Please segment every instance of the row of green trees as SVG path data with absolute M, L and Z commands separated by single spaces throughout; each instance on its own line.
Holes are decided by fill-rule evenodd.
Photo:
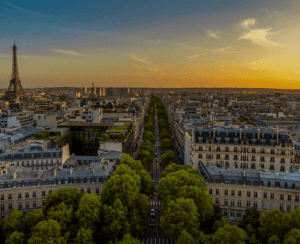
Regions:
M 248 236 L 248 243 L 260 243 L 281 244 L 279 243 L 288 244 L 296 244 L 300 243 L 300 210 L 298 207 L 297 209 L 288 211 L 285 215 L 278 209 L 267 211 L 261 213 L 254 209 L 250 209 L 246 211 L 246 214 L 243 218 L 239 226 L 241 228 L 245 230 Z
M 148 169 L 153 160 L 154 152 L 153 148 L 153 144 L 155 143 L 154 131 L 155 115 L 155 103 L 153 99 L 152 99 L 147 113 L 147 117 L 146 117 L 144 130 L 143 137 L 143 141 L 140 147 L 140 149 L 137 155 L 137 159 L 141 161 L 145 169 Z
M 139 160 L 135 161 L 129 155 L 124 154 L 119 167 L 112 174 L 109 180 L 107 180 L 100 195 L 84 193 L 84 194 L 77 191 L 72 188 L 65 188 L 48 195 L 43 209 L 36 210 L 29 212 L 23 218 L 23 213 L 16 209 L 14 209 L 7 219 L 3 219 L 0 224 L 1 232 L 1 242 L 7 244 L 46 243 L 91 243 L 142 243 L 130 235 L 138 232 L 142 232 L 143 225 L 142 224 L 146 219 L 150 206 L 146 195 L 153 194 L 155 188 L 151 178 L 147 171 Z M 122 241 L 117 242 L 117 239 Z

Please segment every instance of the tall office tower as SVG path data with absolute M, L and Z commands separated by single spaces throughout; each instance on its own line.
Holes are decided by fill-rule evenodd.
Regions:
M 22 98 L 26 98 L 27 100 L 27 95 L 22 86 L 21 81 L 19 75 L 17 60 L 17 53 L 16 55 L 17 48 L 15 44 L 15 42 L 13 48 L 12 46 L 13 52 L 13 56 L 12 71 L 10 83 L 9 87 L 5 94 L 4 98 L 10 100 L 11 100 Z
M 92 83 L 91 91 L 91 95 L 92 97 L 95 93 L 95 90 L 94 83 Z
M 106 96 L 106 88 L 101 88 L 102 90 L 102 96 Z
M 87 87 L 83 87 L 82 90 L 82 96 L 87 96 Z
M 97 96 L 101 96 L 101 88 L 97 87 L 96 90 L 96 94 Z
M 108 88 L 106 88 L 106 96 L 114 96 L 114 88 L 110 87 Z
M 121 88 L 114 88 L 114 93 L 113 91 L 114 96 L 120 96 L 121 94 Z

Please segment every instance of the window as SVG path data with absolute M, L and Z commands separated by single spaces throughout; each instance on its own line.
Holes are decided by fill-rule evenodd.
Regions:
M 267 193 L 264 193 L 263 196 L 263 198 L 267 198 Z
M 12 199 L 12 194 L 8 194 L 8 199 Z
M 238 191 L 238 196 L 242 196 L 242 192 L 240 191 Z
M 287 211 L 291 210 L 291 205 L 287 205 Z
M 274 157 L 271 157 L 270 160 L 270 162 L 275 162 Z
M 22 208 L 22 203 L 18 203 L 18 209 L 21 210 Z
M 291 201 L 291 195 L 288 195 L 288 201 Z
M 295 201 L 298 202 L 299 202 L 299 196 L 295 196 Z
M 270 154 L 274 154 L 274 149 L 271 149 Z
M 224 201 L 224 206 L 227 206 L 228 202 L 228 200 L 226 198 Z
M 36 207 L 36 201 L 34 201 L 33 204 L 33 209 L 37 208 Z
M 247 207 L 250 207 L 250 203 L 251 205 L 250 201 L 247 201 Z
M 267 203 L 265 202 L 263 202 L 263 209 L 267 209 Z
M 218 206 L 219 202 L 219 198 L 216 198 L 215 200 L 215 204 L 217 204 Z
M 280 194 L 280 200 L 284 200 L 284 194 Z
M 99 191 L 99 188 L 96 188 L 96 192 L 98 195 Z
M 234 218 L 234 211 L 232 210 L 230 214 L 230 217 L 233 218 Z
M 26 202 L 25 206 L 27 210 L 28 208 L 29 210 L 29 202 Z
M 270 203 L 270 210 L 273 210 L 274 208 L 274 203 Z
M 284 207 L 283 204 L 280 204 L 280 211 L 284 212 L 282 211 L 284 211 Z
M 26 192 L 25 197 L 28 198 L 29 198 L 29 192 Z
M 234 206 L 234 199 L 231 199 L 231 206 Z
M 81 189 L 81 193 L 84 193 L 84 189 Z
M 33 192 L 33 197 L 36 197 L 36 192 Z
M 271 193 L 271 199 L 274 199 L 274 193 Z
M 257 203 L 258 202 L 254 201 L 254 206 L 255 210 L 257 207 Z
M 249 191 L 247 191 L 247 197 L 250 197 L 251 196 L 251 192 Z
M 4 200 L 4 194 L 1 195 L 1 200 Z
M 8 204 L 8 210 L 12 210 L 12 204 L 10 204 L 12 203 Z
M 52 194 L 52 190 L 49 190 L 49 194 Z
M 231 190 L 231 195 L 234 196 L 235 195 L 235 191 L 233 190 Z
M 209 194 L 212 194 L 212 189 L 209 189 Z
M 45 196 L 46 195 L 45 191 L 42 191 L 42 196 Z
M 299 208 L 297 207 L 299 206 L 295 205 L 295 209 Z
M 274 169 L 274 164 L 271 164 L 270 166 L 270 170 L 274 170 L 275 168 Z
M 225 190 L 225 195 L 228 195 L 228 190 Z
M 1 206 L 1 211 L 5 211 L 5 205 L 3 203 Z
M 219 189 L 216 189 L 216 195 L 219 195 Z
M 18 198 L 22 198 L 22 194 L 20 193 L 18 193 Z
M 238 211 L 237 214 L 237 218 L 241 218 L 241 211 Z
M 227 210 L 224 210 L 224 217 L 228 218 L 227 217 Z
M 238 207 L 241 207 L 241 200 L 238 200 Z
M 87 188 L 87 192 L 90 193 L 91 193 L 91 192 L 90 188 Z
M 254 197 L 258 198 L 257 197 L 257 192 L 254 192 Z

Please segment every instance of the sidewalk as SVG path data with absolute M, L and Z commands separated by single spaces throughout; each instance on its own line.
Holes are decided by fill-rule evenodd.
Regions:
M 135 151 L 132 156 L 134 160 L 136 160 L 138 152 L 139 152 L 142 141 L 143 143 L 142 137 L 144 130 L 144 128 L 142 128 L 141 131 L 140 135 L 139 133 L 138 142 L 137 149 Z

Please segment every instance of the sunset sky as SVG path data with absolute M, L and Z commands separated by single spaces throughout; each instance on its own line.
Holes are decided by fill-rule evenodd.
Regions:
M 0 88 L 7 88 L 10 80 L 12 60 L 12 44 L 16 40 L 20 76 L 24 88 L 63 86 L 91 86 L 92 81 L 98 87 L 120 86 L 137 87 L 255 87 L 300 89 L 300 1 L 278 0 L 242 0 L 226 1 L 210 0 L 203 1 L 151 0 L 116 0 L 74 0 L 0 1 Z

